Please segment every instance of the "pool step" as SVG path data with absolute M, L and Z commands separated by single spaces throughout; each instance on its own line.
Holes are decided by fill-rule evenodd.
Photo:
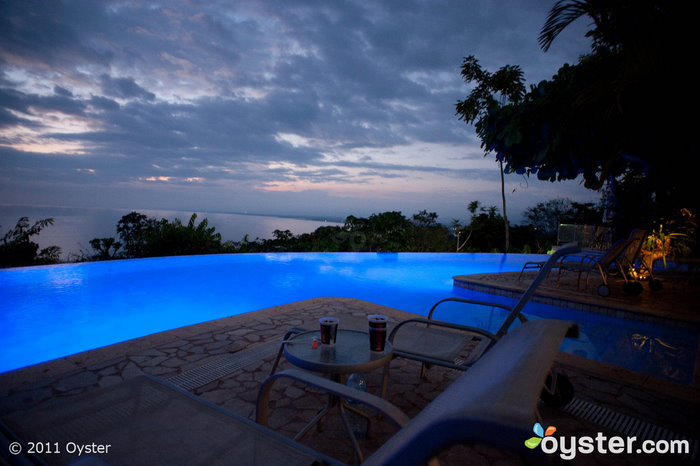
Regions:
M 689 452 L 686 458 L 693 462 L 700 460 L 700 442 L 660 426 L 652 424 L 637 418 L 611 410 L 607 408 L 576 398 L 574 398 L 563 410 L 578 418 L 594 423 L 628 437 L 636 437 L 640 443 L 644 440 L 651 440 L 655 441 L 662 440 L 670 441 L 677 440 L 686 440 L 689 444 Z
M 280 341 L 271 341 L 246 350 L 231 354 L 227 354 L 203 365 L 168 378 L 168 381 L 186 390 L 190 391 L 226 376 L 246 366 L 275 355 L 279 348 Z

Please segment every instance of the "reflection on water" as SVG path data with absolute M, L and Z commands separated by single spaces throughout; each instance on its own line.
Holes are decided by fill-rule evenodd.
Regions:
M 698 335 L 690 330 L 666 327 L 640 322 L 530 302 L 524 310 L 529 319 L 551 318 L 572 320 L 580 325 L 581 330 L 579 338 L 563 340 L 561 351 L 684 384 L 692 384 L 696 351 L 698 344 Z M 505 313 L 494 309 L 469 312 L 470 316 L 466 318 L 464 309 L 455 309 L 450 313 L 443 314 L 440 318 L 448 316 L 451 320 L 496 330 L 505 317 Z M 460 295 L 471 294 L 472 299 L 495 300 L 490 295 L 466 291 Z M 516 301 L 508 298 L 497 298 L 496 301 L 511 305 Z
M 636 352 L 637 356 L 644 360 L 646 365 L 644 372 L 660 373 L 665 377 L 674 380 L 685 380 L 692 378 L 692 368 L 688 366 L 686 362 L 692 359 L 692 355 L 687 352 L 686 348 L 675 346 L 666 342 L 661 338 L 635 333 L 631 339 L 632 349 Z

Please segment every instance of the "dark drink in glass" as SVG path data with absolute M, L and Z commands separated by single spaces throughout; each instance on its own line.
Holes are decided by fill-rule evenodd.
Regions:
M 387 334 L 387 317 L 383 315 L 368 315 L 369 330 L 370 350 L 383 352 L 384 351 Z
M 321 344 L 324 345 L 334 345 L 336 341 L 337 332 L 338 326 L 338 319 L 333 317 L 324 317 L 319 320 L 320 324 Z

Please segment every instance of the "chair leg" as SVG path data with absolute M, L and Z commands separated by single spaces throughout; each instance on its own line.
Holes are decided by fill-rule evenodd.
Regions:
M 390 365 L 391 361 L 389 361 L 384 367 L 382 380 L 381 395 L 380 395 L 382 399 L 386 399 L 386 397 L 388 389 L 388 382 L 390 369 Z
M 420 379 L 425 379 L 426 377 L 427 370 L 428 368 L 425 362 L 422 362 L 421 365 Z

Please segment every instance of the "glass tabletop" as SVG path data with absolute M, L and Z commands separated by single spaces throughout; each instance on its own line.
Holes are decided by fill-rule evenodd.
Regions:
M 340 329 L 337 334 L 336 343 L 332 346 L 325 346 L 320 344 L 320 331 L 314 331 L 305 332 L 294 336 L 285 344 L 284 353 L 287 360 L 295 366 L 312 371 L 335 374 L 342 374 L 365 371 L 382 367 L 390 361 L 392 354 L 392 345 L 387 341 L 383 352 L 370 351 L 368 332 Z M 319 343 L 317 349 L 311 346 L 315 337 Z

